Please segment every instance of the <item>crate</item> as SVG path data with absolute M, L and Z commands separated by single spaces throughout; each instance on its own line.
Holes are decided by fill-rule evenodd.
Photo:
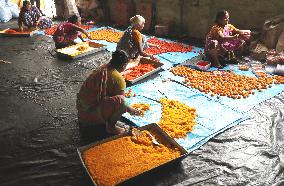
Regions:
M 178 157 L 162 164 L 145 171 L 133 177 L 126 180 L 121 181 L 120 183 L 115 183 L 118 184 L 127 183 L 135 178 L 148 174 L 167 165 L 178 162 L 182 159 L 188 155 L 188 152 L 173 139 L 156 124 L 154 123 L 153 123 L 140 128 L 138 129 L 144 131 L 145 130 L 153 132 L 158 135 L 159 138 L 161 139 L 162 143 L 178 149 L 181 153 L 182 154 Z M 102 140 L 98 142 L 92 143 L 88 145 L 81 147 L 78 148 L 77 151 L 80 158 L 81 162 L 89 176 L 92 181 L 94 185 L 99 186 L 97 182 L 91 175 L 88 169 L 87 170 L 87 166 L 84 162 L 83 155 L 84 151 L 85 151 L 95 146 L 114 140 L 123 137 L 131 135 L 130 133 L 126 133 L 119 135 L 115 136 Z
M 59 58 L 68 59 L 75 59 L 88 55 L 93 54 L 106 49 L 106 47 L 105 45 L 93 42 L 84 42 L 79 44 L 78 44 L 67 47 L 61 49 L 57 49 L 56 52 Z M 84 45 L 88 45 L 89 46 L 87 50 L 83 51 L 80 53 L 76 55 L 73 55 L 78 52 L 77 48 Z
M 30 37 L 36 33 L 37 33 L 38 29 L 30 31 L 26 30 L 23 31 L 25 32 L 18 32 L 19 31 L 18 28 L 8 28 L 6 29 L 5 29 L 1 31 L 0 30 L 0 35 L 6 37 Z M 17 32 L 12 33 L 13 32 L 9 32 L 9 30 L 13 30 Z
M 152 59 L 142 57 L 137 60 L 139 61 L 130 62 L 126 68 L 127 69 L 123 72 L 122 73 L 123 75 L 127 73 L 129 68 L 137 66 L 139 64 L 153 64 L 156 68 L 151 71 L 148 72 L 137 78 L 132 80 L 126 79 L 125 80 L 127 84 L 133 84 L 144 79 L 157 72 L 161 70 L 163 65 L 164 65 L 163 63 L 152 60 Z

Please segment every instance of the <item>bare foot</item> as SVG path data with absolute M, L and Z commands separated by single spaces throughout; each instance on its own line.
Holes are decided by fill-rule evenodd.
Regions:
M 107 123 L 106 128 L 107 133 L 114 134 L 121 134 L 127 131 L 127 130 L 121 127 L 114 125 L 115 126 L 111 125 L 108 125 Z

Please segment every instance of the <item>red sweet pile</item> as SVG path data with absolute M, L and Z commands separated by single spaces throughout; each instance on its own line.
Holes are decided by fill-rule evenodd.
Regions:
M 152 38 L 148 40 L 148 43 L 153 44 L 159 46 L 157 47 L 151 47 L 147 49 L 146 48 L 146 53 L 154 55 L 169 52 L 191 52 L 192 50 L 192 46 L 190 45 L 188 45 L 188 47 L 180 43 L 172 42 L 168 42 L 160 40 L 156 38 Z
M 133 80 L 147 73 L 148 72 L 149 72 L 156 68 L 153 64 L 138 64 L 140 65 L 127 69 L 132 72 L 130 72 L 124 75 L 124 78 L 127 80 Z
M 9 34 L 13 33 L 17 33 L 17 31 L 13 29 L 8 29 L 4 32 L 7 33 L 11 33 Z
M 45 29 L 45 34 L 48 35 L 53 35 L 54 33 L 57 29 L 58 25 L 54 25 L 50 28 Z M 93 27 L 90 25 L 80 25 L 80 27 L 86 30 L 90 29 L 91 28 Z
M 201 61 L 197 62 L 197 65 L 201 66 L 205 66 L 208 65 L 208 62 L 204 61 Z

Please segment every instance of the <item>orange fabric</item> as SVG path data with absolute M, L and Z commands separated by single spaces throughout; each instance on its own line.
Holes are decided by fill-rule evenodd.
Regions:
M 208 35 L 213 39 L 218 40 L 220 39 L 220 33 L 223 33 L 224 32 L 224 28 L 221 27 L 215 24 L 211 29 Z M 239 29 L 238 29 L 232 25 L 230 24 L 226 25 L 229 27 L 231 32 L 234 33 L 239 32 Z
M 105 64 L 99 69 L 93 72 L 85 81 L 81 87 L 79 92 L 77 95 L 77 103 L 78 117 L 83 120 L 97 122 L 101 121 L 106 118 L 105 116 L 109 117 L 118 111 L 125 110 L 124 97 L 120 93 L 125 90 L 126 84 L 124 79 L 120 73 L 116 70 L 109 70 Z
M 133 41 L 136 41 L 134 42 L 139 43 L 140 47 L 142 44 L 142 35 L 138 30 L 134 29 L 132 31 L 132 37 Z

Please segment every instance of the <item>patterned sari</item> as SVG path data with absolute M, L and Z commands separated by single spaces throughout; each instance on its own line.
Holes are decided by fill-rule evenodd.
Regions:
M 123 95 L 117 95 L 118 90 L 124 90 L 125 88 L 125 82 L 121 75 L 117 78 L 112 76 L 113 73 L 120 73 L 115 70 L 117 72 L 110 72 L 105 64 L 101 68 L 91 74 L 86 80 L 81 87 L 80 91 L 77 95 L 77 102 L 78 118 L 80 123 L 104 124 L 109 123 L 115 123 L 118 121 L 122 114 L 126 112 L 126 106 Z M 122 80 L 124 84 L 121 85 Z
M 147 49 L 148 47 L 147 41 L 146 39 L 138 30 L 134 29 L 130 26 L 125 31 L 122 37 L 118 43 L 117 46 L 117 50 L 123 50 L 127 53 L 130 58 L 137 58 L 139 55 L 139 46 L 137 46 L 137 43 L 142 43 L 142 46 L 143 50 Z M 139 36 L 135 37 L 137 35 Z M 141 39 L 138 38 L 141 37 Z M 135 34 L 135 36 L 133 35 Z
M 32 6 L 30 11 L 21 11 L 19 15 L 19 21 L 21 21 L 25 26 L 29 27 L 33 27 L 37 26 L 42 29 L 49 28 L 52 26 L 52 22 L 51 19 L 44 17 L 42 17 L 42 15 L 38 8 L 34 6 Z M 38 25 L 36 25 L 34 24 L 38 21 L 39 21 Z
M 243 39 L 237 38 L 229 41 L 221 42 L 219 38 L 220 38 L 218 33 L 221 32 L 222 32 L 224 36 L 231 36 L 240 31 L 232 25 L 230 24 L 228 24 L 223 28 L 217 25 L 214 25 L 209 32 L 206 37 L 205 50 L 205 54 L 207 54 L 208 50 L 213 49 L 215 48 L 211 46 L 214 46 L 214 43 L 217 43 L 216 48 L 219 49 L 219 55 L 224 58 L 226 58 L 229 60 L 235 58 L 235 53 L 239 52 L 239 51 L 245 43 L 246 41 Z
M 78 32 L 76 28 L 77 26 L 71 23 L 67 22 L 62 22 L 57 28 L 57 29 L 53 35 L 53 39 L 55 42 L 56 48 L 61 48 L 69 46 L 75 44 L 74 40 L 78 37 L 80 33 Z

